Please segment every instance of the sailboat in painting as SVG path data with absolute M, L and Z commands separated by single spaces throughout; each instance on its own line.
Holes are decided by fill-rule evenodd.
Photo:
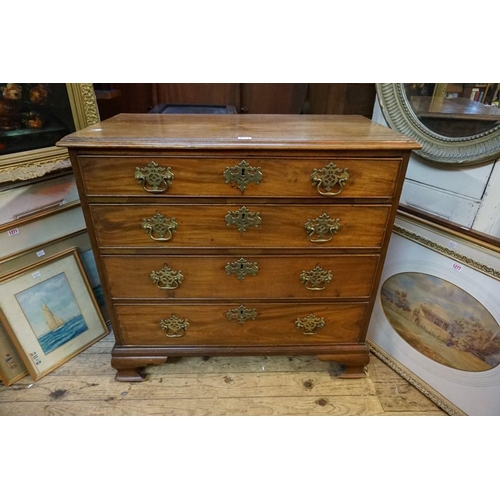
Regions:
M 45 334 L 38 338 L 41 347 L 46 355 L 76 337 L 88 329 L 83 316 L 79 314 L 66 321 L 58 316 L 48 307 L 46 303 L 42 301 L 41 311 L 42 311 L 48 330 Z
M 45 318 L 46 322 L 47 325 L 51 332 L 55 330 L 63 325 L 64 325 L 64 321 L 53 313 L 43 301 L 42 302 L 42 312 Z

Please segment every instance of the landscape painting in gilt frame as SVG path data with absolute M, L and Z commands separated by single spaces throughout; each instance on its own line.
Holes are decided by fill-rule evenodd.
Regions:
M 0 183 L 33 179 L 55 171 L 70 168 L 70 162 L 67 150 L 55 146 L 56 142 L 67 134 L 94 124 L 99 121 L 98 110 L 93 85 L 88 83 L 0 83 Z
M 451 415 L 500 415 L 500 256 L 495 248 L 413 216 L 399 213 L 396 220 L 367 336 L 370 347 L 374 353 Z
M 76 248 L 71 248 L 8 276 L 0 280 L 0 305 L 8 322 L 11 326 L 11 339 L 27 367 L 32 378 L 36 381 L 107 334 L 108 329 L 93 293 Z

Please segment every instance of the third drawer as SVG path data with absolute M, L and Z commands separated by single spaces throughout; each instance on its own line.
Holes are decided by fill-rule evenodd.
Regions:
M 371 255 L 305 256 L 276 256 L 246 255 L 206 256 L 103 256 L 103 264 L 106 272 L 110 293 L 113 298 L 144 298 L 151 299 L 174 298 L 287 298 L 367 298 L 370 294 L 379 256 Z

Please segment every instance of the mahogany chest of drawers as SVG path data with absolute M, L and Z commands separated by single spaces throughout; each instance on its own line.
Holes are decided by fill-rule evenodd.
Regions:
M 359 116 L 281 115 L 142 115 L 122 114 L 65 137 L 58 145 L 68 147 L 116 339 L 111 364 L 117 371 L 117 380 L 143 381 L 146 365 L 163 363 L 171 356 L 268 355 L 311 355 L 346 366 L 342 377 L 361 377 L 370 358 L 365 338 L 410 152 L 420 145 L 402 135 Z

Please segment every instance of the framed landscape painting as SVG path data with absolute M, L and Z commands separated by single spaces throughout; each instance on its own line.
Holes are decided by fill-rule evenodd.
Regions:
M 71 248 L 0 280 L 0 306 L 3 310 L 6 319 L 11 326 L 11 339 L 20 354 L 32 377 L 36 381 L 107 334 L 108 330 L 84 270 L 76 248 Z
M 372 351 L 448 413 L 454 415 L 500 415 L 500 257 L 498 249 L 412 216 L 400 213 L 396 220 L 367 336 Z

